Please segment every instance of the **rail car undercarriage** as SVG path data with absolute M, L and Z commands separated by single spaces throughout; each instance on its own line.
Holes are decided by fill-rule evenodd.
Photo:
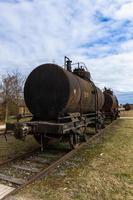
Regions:
M 104 127 L 104 118 L 100 112 L 98 113 L 93 113 L 85 114 L 81 116 L 80 115 L 79 113 L 73 114 L 68 115 L 70 116 L 59 118 L 58 121 L 41 121 L 37 120 L 35 121 L 21 122 L 15 123 L 14 128 L 14 136 L 18 139 L 24 140 L 27 135 L 33 135 L 37 141 L 37 142 L 41 144 L 42 149 L 44 149 L 50 141 L 55 140 L 63 141 L 64 142 L 68 141 L 70 145 L 71 148 L 76 148 L 81 142 L 86 141 L 86 128 L 89 127 L 94 127 L 96 132 L 100 129 Z

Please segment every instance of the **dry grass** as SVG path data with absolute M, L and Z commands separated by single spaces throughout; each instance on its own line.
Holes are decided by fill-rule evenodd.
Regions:
M 12 199 L 23 200 L 21 199 L 27 200 L 31 199 L 32 200 L 83 200 L 129 200 L 133 199 L 133 120 L 119 119 L 113 123 L 110 127 L 105 130 L 103 136 L 80 150 L 74 157 L 57 168 L 51 176 L 46 177 L 39 181 L 37 181 L 29 186 L 12 198 Z
M 37 147 L 38 147 L 38 145 L 34 138 L 32 136 L 28 136 L 25 141 L 16 140 L 14 136 L 8 135 L 7 136 L 7 141 L 6 141 L 4 136 L 2 135 L 0 135 L 0 162 L 1 162 L 10 158 L 20 155 Z
M 125 117 L 133 117 L 133 110 L 128 110 L 130 111 L 120 111 L 120 116 Z

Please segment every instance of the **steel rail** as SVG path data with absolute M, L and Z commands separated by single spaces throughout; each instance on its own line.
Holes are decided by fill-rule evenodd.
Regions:
M 3 165 L 9 164 L 9 163 L 20 159 L 25 158 L 29 156 L 38 151 L 39 151 L 40 147 L 39 147 L 35 149 L 33 149 L 33 150 L 20 155 L 6 160 L 2 162 L 0 162 L 0 167 L 5 166 Z

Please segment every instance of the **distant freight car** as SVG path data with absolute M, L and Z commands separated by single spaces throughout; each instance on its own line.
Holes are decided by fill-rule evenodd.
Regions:
M 130 104 L 126 103 L 128 104 L 123 105 L 123 107 L 124 107 L 126 111 L 131 110 L 131 108 Z

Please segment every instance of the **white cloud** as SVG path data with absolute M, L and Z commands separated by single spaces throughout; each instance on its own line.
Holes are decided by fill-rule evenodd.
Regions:
M 133 91 L 133 41 L 132 36 L 133 28 L 133 22 L 131 10 L 133 9 L 133 5 L 132 1 L 126 0 L 98 0 L 94 1 L 82 0 L 50 0 L 52 1 L 44 0 L 24 1 L 18 1 L 21 3 L 4 3 L 6 2 L 0 3 L 0 69 L 1 73 L 8 69 L 15 67 L 19 67 L 24 73 L 28 72 L 38 65 L 45 62 L 52 62 L 54 59 L 57 64 L 63 64 L 63 56 L 65 55 L 69 56 L 75 61 L 82 61 L 86 63 L 96 83 L 101 87 L 108 86 L 115 90 L 126 91 Z M 127 18 L 131 22 L 126 22 Z
M 104 58 L 94 59 L 90 61 L 91 70 L 96 81 L 97 79 L 102 88 L 105 85 L 114 89 L 118 91 L 133 91 L 133 87 L 132 89 L 133 83 L 133 52 L 129 53 L 123 53 L 116 55 L 109 56 Z M 97 72 L 97 73 L 94 72 L 98 71 Z
M 133 40 L 129 40 L 127 41 L 122 43 L 121 46 L 121 50 L 125 52 L 133 52 Z
M 117 12 L 115 16 L 117 17 L 115 18 L 122 19 L 127 19 L 132 20 L 133 18 L 133 2 L 131 1 L 121 6 L 119 10 Z

